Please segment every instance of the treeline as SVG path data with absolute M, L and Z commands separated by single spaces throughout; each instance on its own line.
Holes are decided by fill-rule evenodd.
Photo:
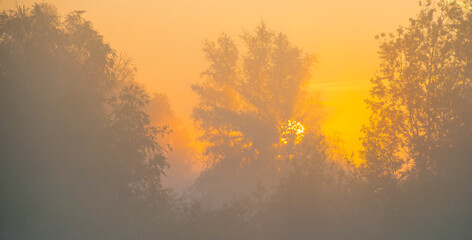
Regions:
M 0 239 L 472 239 L 472 148 L 472 1 L 424 1 L 420 13 L 395 33 L 379 35 L 381 64 L 373 78 L 370 96 L 367 102 L 372 112 L 369 122 L 363 129 L 363 165 L 357 166 L 321 130 L 323 112 L 320 100 L 306 89 L 316 59 L 294 45 L 286 35 L 271 30 L 262 22 L 255 30 L 241 34 L 241 45 L 224 33 L 215 41 L 205 41 L 203 51 L 210 65 L 192 88 L 200 99 L 194 108 L 193 118 L 206 146 L 202 156 L 208 166 L 188 191 L 178 193 L 162 186 L 161 180 L 169 166 L 166 155 L 171 149 L 161 140 L 172 131 L 167 126 L 152 126 L 147 110 L 152 97 L 135 79 L 135 68 L 126 56 L 116 52 L 78 11 L 62 17 L 50 4 L 37 4 L 3 12 L 0 16 Z

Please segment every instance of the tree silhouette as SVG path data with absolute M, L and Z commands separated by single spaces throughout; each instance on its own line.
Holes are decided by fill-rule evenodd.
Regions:
M 201 99 L 194 109 L 194 119 L 203 133 L 202 139 L 209 144 L 206 150 L 206 156 L 212 161 L 209 168 L 198 180 L 197 185 L 204 186 L 205 190 L 221 196 L 232 197 L 232 195 L 248 194 L 257 182 L 270 182 L 277 178 L 286 158 L 280 156 L 284 144 L 280 142 L 281 127 L 289 121 L 300 122 L 305 125 L 317 126 L 317 116 L 310 114 L 317 111 L 318 106 L 316 102 L 306 91 L 314 58 L 304 53 L 292 44 L 283 33 L 276 34 L 261 23 L 253 33 L 244 33 L 242 39 L 246 47 L 245 55 L 241 55 L 236 45 L 228 35 L 222 34 L 216 42 L 205 42 L 204 53 L 211 66 L 202 75 L 204 81 L 192 87 Z M 311 108 L 301 108 L 300 105 L 311 103 Z M 317 128 L 313 127 L 310 131 L 316 132 Z
M 470 131 L 470 122 L 464 114 L 468 114 L 467 103 L 471 102 L 470 70 L 466 66 L 470 65 L 466 46 L 470 38 L 469 21 L 471 11 L 455 2 L 440 2 L 437 6 L 427 1 L 416 19 L 411 19 L 409 27 L 400 27 L 395 34 L 381 34 L 380 56 L 382 60 L 379 71 L 372 80 L 374 86 L 371 91 L 371 97 L 367 102 L 372 112 L 369 125 L 364 127 L 364 154 L 368 170 L 377 177 L 382 176 L 395 179 L 411 166 L 416 174 L 435 174 L 444 163 L 433 156 L 437 150 L 451 147 L 458 136 L 466 134 Z
M 129 239 L 136 235 L 148 237 L 160 229 L 150 226 L 164 213 L 156 207 L 164 204 L 166 196 L 160 184 L 160 178 L 167 166 L 163 148 L 156 143 L 160 135 L 165 134 L 167 129 L 151 127 L 144 109 L 150 98 L 143 89 L 136 84 L 134 78 L 134 69 L 127 59 L 118 56 L 115 52 L 92 27 L 92 23 L 82 17 L 83 11 L 76 11 L 62 18 L 53 6 L 46 4 L 35 4 L 31 8 L 19 7 L 15 10 L 4 11 L 0 15 L 0 110 L 0 157 L 1 165 L 0 180 L 1 210 L 0 239 L 58 239 L 71 237 L 89 239 Z
M 400 27 L 395 34 L 381 34 L 380 55 L 382 61 L 379 71 L 372 80 L 371 96 L 367 102 L 372 112 L 369 123 L 364 127 L 363 152 L 366 162 L 363 170 L 371 184 L 375 186 L 378 198 L 382 204 L 385 216 L 384 221 L 388 235 L 396 239 L 415 238 L 429 239 L 458 238 L 467 238 L 472 236 L 470 229 L 464 226 L 464 222 L 471 222 L 472 214 L 467 203 L 472 201 L 472 192 L 470 186 L 470 171 L 472 167 L 470 158 L 471 130 L 471 112 L 472 90 L 470 69 L 471 59 L 470 44 L 472 37 L 470 29 L 472 16 L 470 1 L 441 1 L 434 4 L 430 1 L 425 1 L 421 11 L 415 18 L 411 19 L 409 27 Z

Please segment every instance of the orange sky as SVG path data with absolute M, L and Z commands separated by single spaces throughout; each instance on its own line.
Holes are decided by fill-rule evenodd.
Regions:
M 408 17 L 413 17 L 418 10 L 418 0 L 339 0 L 335 1 L 305 0 L 282 1 L 278 0 L 199 0 L 136 0 L 132 1 L 118 0 L 50 0 L 63 14 L 73 10 L 87 10 L 85 17 L 93 22 L 95 27 L 115 49 L 126 52 L 134 61 L 138 68 L 138 80 L 144 83 L 151 91 L 166 93 L 177 116 L 188 124 L 193 105 L 198 100 L 189 87 L 199 79 L 199 75 L 207 66 L 201 50 L 203 39 L 214 39 L 223 31 L 235 37 L 245 30 L 253 30 L 263 19 L 271 29 L 282 31 L 287 34 L 295 44 L 309 53 L 317 54 L 319 60 L 313 75 L 311 89 L 319 91 L 325 102 L 326 120 L 325 129 L 329 134 L 337 133 L 345 142 L 346 149 L 357 152 L 361 146 L 359 140 L 361 125 L 367 121 L 368 112 L 362 100 L 367 97 L 370 78 L 378 66 L 376 33 L 394 31 L 397 26 L 408 24 Z M 2 0 L 0 4 L 1 9 L 14 8 L 15 2 L 29 6 L 36 1 L 24 0 Z

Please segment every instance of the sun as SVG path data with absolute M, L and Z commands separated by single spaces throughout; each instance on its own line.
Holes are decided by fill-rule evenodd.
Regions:
M 280 138 L 280 142 L 284 144 L 296 144 L 300 143 L 303 139 L 304 134 L 305 130 L 304 126 L 299 122 L 294 120 L 288 120 L 288 121 L 281 124 L 279 128 Z

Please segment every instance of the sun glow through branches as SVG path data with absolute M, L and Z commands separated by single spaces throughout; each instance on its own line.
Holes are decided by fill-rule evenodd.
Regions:
M 280 135 L 280 142 L 284 144 L 290 144 L 288 143 L 296 144 L 300 143 L 302 140 L 304 135 L 305 129 L 303 125 L 299 122 L 294 120 L 288 120 L 288 121 L 282 124 L 281 125 L 279 129 Z

